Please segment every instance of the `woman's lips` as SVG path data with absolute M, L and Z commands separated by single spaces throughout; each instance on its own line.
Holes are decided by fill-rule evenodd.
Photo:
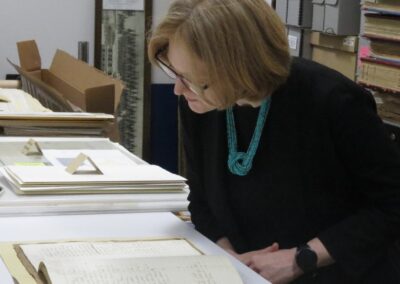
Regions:
M 193 102 L 198 101 L 196 99 L 192 99 L 192 98 L 185 97 L 188 102 Z

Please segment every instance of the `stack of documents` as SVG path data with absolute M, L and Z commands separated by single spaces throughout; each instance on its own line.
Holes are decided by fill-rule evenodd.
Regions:
M 29 94 L 19 89 L 0 89 L 0 125 L 3 129 L 3 134 L 11 136 L 101 136 L 105 136 L 107 130 L 114 122 L 114 116 L 109 114 L 97 113 L 75 112 L 53 112 L 49 109 L 41 105 L 39 101 L 34 98 Z
M 83 135 L 88 136 L 104 136 L 106 131 L 114 122 L 114 115 L 95 113 L 67 112 L 34 112 L 26 113 L 0 112 L 0 125 L 3 129 L 4 134 L 14 136 L 69 136 Z

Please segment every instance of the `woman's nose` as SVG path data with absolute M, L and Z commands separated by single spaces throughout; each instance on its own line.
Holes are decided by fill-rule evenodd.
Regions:
M 174 91 L 175 95 L 179 96 L 183 94 L 183 90 L 184 91 L 186 87 L 183 83 L 181 79 L 178 76 L 175 80 Z

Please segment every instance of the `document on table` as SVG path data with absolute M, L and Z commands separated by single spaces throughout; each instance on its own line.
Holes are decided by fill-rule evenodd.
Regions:
M 197 283 L 223 283 L 238 284 L 243 282 L 228 258 L 221 256 L 204 255 L 185 239 L 147 239 L 149 240 L 117 241 L 73 241 L 49 243 L 15 244 L 14 248 L 19 259 L 29 273 L 36 279 L 45 279 L 47 283 L 65 284 L 70 283 L 94 283 L 98 284 L 119 283 L 145 284 L 156 283 L 176 284 Z

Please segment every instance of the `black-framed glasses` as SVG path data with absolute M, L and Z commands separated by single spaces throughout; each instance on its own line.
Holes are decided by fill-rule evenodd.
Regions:
M 159 50 L 156 54 L 155 58 L 159 64 L 159 66 L 166 74 L 168 76 L 172 79 L 179 79 L 183 84 L 183 85 L 197 95 L 202 95 L 207 88 L 208 90 L 208 85 L 204 85 L 200 86 L 191 82 L 190 80 L 179 74 L 168 64 L 166 60 L 161 58 L 161 54 L 165 52 L 167 48 L 164 48 Z

